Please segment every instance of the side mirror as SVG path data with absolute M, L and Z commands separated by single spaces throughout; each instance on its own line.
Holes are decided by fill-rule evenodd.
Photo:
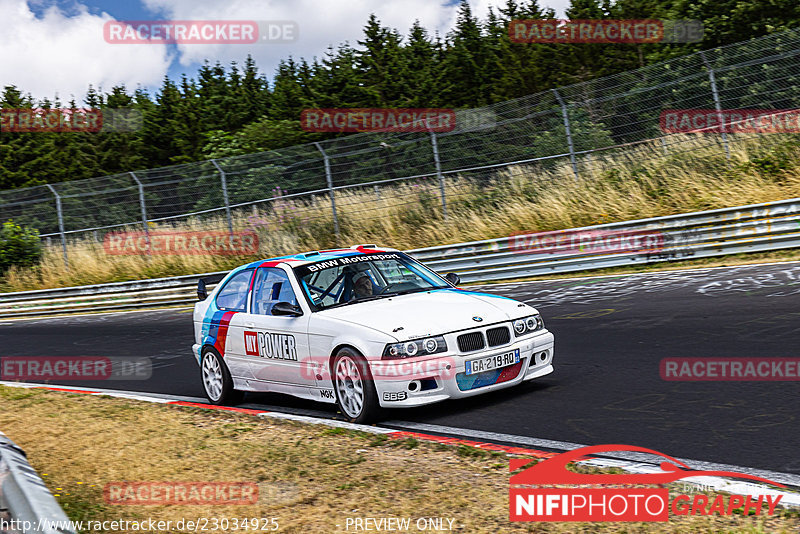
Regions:
M 456 274 L 451 272 L 445 275 L 445 279 L 454 286 L 458 285 L 460 282 L 460 277 Z
M 279 302 L 274 304 L 271 311 L 271 314 L 277 316 L 293 316 L 295 317 L 303 315 L 302 309 L 298 306 L 287 302 Z
M 198 300 L 201 301 L 205 301 L 208 296 L 205 282 L 203 279 L 199 279 L 198 282 L 197 292 Z

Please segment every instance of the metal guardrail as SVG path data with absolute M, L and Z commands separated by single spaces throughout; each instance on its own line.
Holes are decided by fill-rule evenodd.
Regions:
M 0 317 L 9 318 L 24 316 L 29 317 L 70 313 L 124 310 L 186 304 L 191 304 L 197 301 L 196 292 L 198 280 L 202 278 L 207 281 L 209 289 L 225 276 L 228 272 L 216 272 L 194 275 L 83 286 L 8 293 L 0 294 Z
M 440 273 L 456 272 L 463 282 L 495 281 L 638 264 L 643 264 L 800 247 L 800 198 L 775 202 L 592 226 L 558 231 L 516 235 L 509 237 L 411 250 L 409 254 Z M 194 302 L 197 281 L 201 278 L 216 284 L 227 272 L 218 272 L 169 278 L 0 294 L 0 317 L 36 316 L 80 312 L 106 311 L 190 304 Z
M 800 198 L 782 201 L 592 226 L 558 231 L 516 235 L 510 237 L 412 250 L 407 252 L 438 272 L 455 272 L 466 282 L 493 281 L 622 266 L 800 247 Z
M 72 524 L 42 480 L 28 462 L 22 449 L 0 432 L 0 532 L 19 534 L 39 533 L 50 534 L 74 534 Z

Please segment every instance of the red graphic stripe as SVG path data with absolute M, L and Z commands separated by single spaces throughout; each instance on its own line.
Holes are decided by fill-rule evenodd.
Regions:
M 228 330 L 230 321 L 237 312 L 225 312 L 220 320 L 218 330 L 214 347 L 224 359 L 225 356 L 225 349 Z
M 522 367 L 523 360 L 517 363 L 517 364 L 504 368 L 497 380 L 496 383 L 497 384 L 505 382 L 512 380 L 518 376 Z

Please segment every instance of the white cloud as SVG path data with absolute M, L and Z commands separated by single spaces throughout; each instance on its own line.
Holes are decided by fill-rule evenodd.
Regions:
M 52 98 L 57 94 L 65 105 L 73 95 L 80 106 L 90 83 L 107 91 L 114 85 L 125 84 L 131 91 L 139 84 L 146 86 L 157 86 L 169 68 L 172 59 L 165 45 L 148 45 L 136 46 L 107 44 L 103 37 L 103 24 L 113 18 L 105 13 L 99 16 L 90 14 L 84 6 L 78 4 L 76 13 L 70 17 L 56 7 L 48 8 L 41 18 L 37 18 L 24 0 L 0 0 L 0 18 L 3 22 L 3 34 L 0 44 L 0 85 L 15 85 L 25 93 L 31 93 L 36 98 Z
M 285 21 L 296 21 L 299 27 L 299 37 L 295 42 L 278 44 L 229 44 L 178 45 L 181 65 L 187 66 L 207 59 L 212 62 L 219 61 L 224 64 L 234 60 L 241 61 L 250 53 L 261 68 L 271 75 L 280 60 L 290 56 L 310 59 L 315 56 L 321 57 L 329 45 L 335 46 L 346 41 L 355 46 L 357 40 L 362 38 L 362 30 L 370 13 L 374 12 L 383 25 L 396 28 L 405 34 L 416 18 L 431 31 L 448 29 L 456 10 L 451 7 L 444 7 L 428 0 L 382 1 L 378 0 L 238 0 L 222 3 L 215 0 L 144 0 L 145 6 L 171 19 Z
M 355 47 L 356 41 L 363 38 L 363 28 L 370 13 L 375 13 L 382 25 L 397 29 L 405 36 L 415 20 L 419 20 L 432 36 L 437 32 L 443 36 L 453 27 L 457 14 L 458 4 L 423 0 L 232 0 L 224 3 L 217 0 L 141 0 L 150 9 L 168 19 L 233 20 L 290 20 L 298 22 L 301 37 L 295 42 L 287 44 L 178 45 L 179 59 L 182 65 L 187 66 L 207 60 L 226 64 L 232 61 L 241 62 L 249 52 L 264 73 L 271 77 L 279 61 L 288 57 L 322 57 L 329 45 L 335 46 L 346 41 Z M 506 0 L 472 0 L 471 5 L 476 16 L 485 20 L 490 5 L 503 6 Z M 551 0 L 547 2 L 561 13 L 570 0 Z
M 299 26 L 299 39 L 293 43 L 248 45 L 242 44 L 163 45 L 139 44 L 109 44 L 103 40 L 103 24 L 114 17 L 106 13 L 92 15 L 80 0 L 76 0 L 67 13 L 54 6 L 50 7 L 38 19 L 25 0 L 0 0 L 0 18 L 3 22 L 3 38 L 0 42 L 0 86 L 12 84 L 38 98 L 58 96 L 66 103 L 73 94 L 80 104 L 90 83 L 107 91 L 114 85 L 125 84 L 130 90 L 140 85 L 152 90 L 157 89 L 175 59 L 188 73 L 193 73 L 195 65 L 206 60 L 228 64 L 232 61 L 242 62 L 248 53 L 252 54 L 261 71 L 271 78 L 280 59 L 322 57 L 329 45 L 335 46 L 346 41 L 355 47 L 356 41 L 363 38 L 363 28 L 370 13 L 375 13 L 383 25 L 398 29 L 404 36 L 416 19 L 431 33 L 446 34 L 454 25 L 458 7 L 456 2 L 421 0 L 227 0 L 138 0 L 152 15 L 140 18 L 190 20 L 295 20 Z M 505 5 L 505 0 L 470 0 L 474 14 L 485 21 L 489 6 Z M 544 0 L 561 14 L 570 0 Z

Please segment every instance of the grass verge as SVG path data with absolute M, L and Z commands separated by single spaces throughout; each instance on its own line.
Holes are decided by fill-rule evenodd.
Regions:
M 27 451 L 28 457 L 71 519 L 88 521 L 119 520 L 167 520 L 211 518 L 278 518 L 280 532 L 346 532 L 346 518 L 366 517 L 453 518 L 453 532 L 692 532 L 729 532 L 733 533 L 796 532 L 800 524 L 796 511 L 784 510 L 774 516 L 672 517 L 668 523 L 524 524 L 508 522 L 508 461 L 504 455 L 462 446 L 456 447 L 413 440 L 396 440 L 365 433 L 275 420 L 227 412 L 214 412 L 105 397 L 0 387 L 0 429 Z M 242 506 L 123 506 L 106 504 L 101 494 L 104 484 L 121 481 L 219 481 L 256 482 L 261 490 L 258 504 Z
M 519 165 L 481 174 L 448 175 L 446 180 L 447 220 L 443 218 L 437 181 L 430 179 L 388 185 L 376 191 L 371 186 L 340 191 L 336 196 L 341 234 L 334 234 L 329 198 L 324 195 L 303 199 L 279 197 L 257 207 L 234 211 L 234 230 L 256 232 L 259 237 L 258 258 L 364 243 L 374 243 L 406 250 L 436 245 L 504 237 L 519 233 L 562 229 L 751 204 L 800 197 L 800 135 L 743 137 L 729 136 L 732 157 L 729 162 L 712 136 L 674 136 L 666 153 L 660 143 L 629 147 L 581 161 L 581 179 L 575 182 L 569 162 Z M 68 239 L 69 268 L 65 267 L 57 239 L 47 248 L 39 264 L 31 268 L 12 267 L 0 281 L 0 290 L 15 291 L 170 276 L 230 269 L 256 257 L 109 255 L 92 237 Z M 226 230 L 226 220 L 212 217 L 168 225 L 153 225 L 151 230 Z

